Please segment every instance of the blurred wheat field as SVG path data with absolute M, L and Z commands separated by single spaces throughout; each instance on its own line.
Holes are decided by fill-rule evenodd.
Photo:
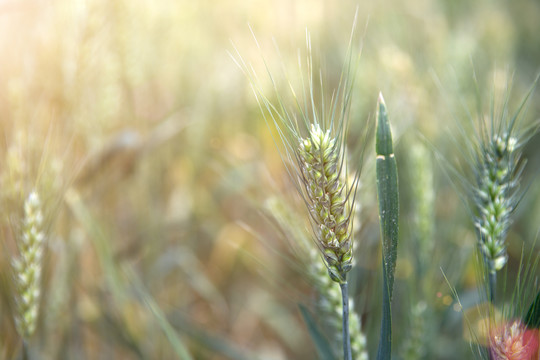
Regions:
M 26 341 L 30 359 L 314 359 L 317 353 L 297 305 L 316 308 L 315 285 L 306 272 L 305 244 L 310 244 L 309 222 L 274 142 L 275 130 L 266 125 L 249 82 L 231 55 L 237 51 L 259 75 L 263 89 L 272 95 L 272 85 L 266 76 L 265 63 L 278 73 L 284 68 L 293 83 L 297 82 L 297 55 L 306 49 L 306 29 L 311 33 L 313 48 L 331 88 L 337 86 L 354 17 L 358 8 L 358 41 L 363 44 L 351 105 L 347 145 L 354 151 L 361 149 L 365 124 L 373 123 L 378 93 L 383 91 L 394 128 L 400 180 L 401 229 L 394 297 L 394 356 L 406 359 L 415 327 L 425 326 L 421 340 L 424 359 L 473 359 L 464 315 L 479 302 L 474 262 L 475 230 L 459 192 L 449 179 L 447 167 L 461 159 L 460 135 L 455 123 L 467 123 L 480 98 L 488 111 L 490 100 L 513 84 L 509 107 L 518 105 L 540 69 L 540 3 L 536 1 L 394 1 L 211 1 L 1 0 L 0 5 L 0 243 L 0 359 L 21 358 L 22 338 L 16 333 L 13 258 L 19 256 L 17 244 L 23 225 L 25 199 L 35 189 L 40 193 L 45 239 L 36 332 Z M 350 295 L 363 326 L 370 358 L 376 358 L 380 310 L 380 251 L 374 168 L 373 142 L 367 145 L 357 198 L 358 205 Z M 508 238 L 507 284 L 500 284 L 501 302 L 510 302 L 522 254 L 537 254 L 539 195 L 540 138 L 536 134 L 524 148 L 525 165 L 522 187 L 528 188 L 515 212 Z M 530 99 L 524 122 L 532 123 L 540 118 L 540 94 L 537 90 Z M 419 220 L 416 201 L 431 187 L 433 207 Z M 421 273 L 416 272 L 420 245 L 424 250 Z M 530 286 L 537 290 L 538 270 L 534 267 Z M 451 286 L 459 294 L 462 307 L 456 302 Z M 432 175 L 418 177 L 424 166 Z

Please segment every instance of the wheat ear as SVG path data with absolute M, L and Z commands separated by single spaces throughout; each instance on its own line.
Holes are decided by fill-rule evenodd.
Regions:
M 306 33 L 308 50 L 307 61 L 307 86 L 303 74 L 300 78 L 303 86 L 302 97 L 297 97 L 294 87 L 289 81 L 292 104 L 283 97 L 270 70 L 266 64 L 269 77 L 274 89 L 274 102 L 266 96 L 252 67 L 247 65 L 239 55 L 235 60 L 249 79 L 264 117 L 269 125 L 273 124 L 285 149 L 281 154 L 290 176 L 308 208 L 315 242 L 320 250 L 329 274 L 332 280 L 339 283 L 342 291 L 343 321 L 343 346 L 345 359 L 351 359 L 351 349 L 349 333 L 349 310 L 347 273 L 352 267 L 352 232 L 353 204 L 359 177 L 359 169 L 351 186 L 344 181 L 347 174 L 345 142 L 354 77 L 359 53 L 355 51 L 353 44 L 356 21 L 355 17 L 345 65 L 342 71 L 338 87 L 332 94 L 329 102 L 321 70 L 319 72 L 318 85 L 315 79 L 310 36 Z
M 330 277 L 336 282 L 342 284 L 346 283 L 346 274 L 352 268 L 351 219 L 352 208 L 347 201 L 350 197 L 347 188 L 341 178 L 339 170 L 341 166 L 338 144 L 335 138 L 331 137 L 329 130 L 323 131 L 318 124 L 313 124 L 308 137 L 300 141 L 298 151 L 298 164 L 301 170 L 300 176 L 307 196 L 306 203 L 314 225 L 315 237 L 325 259 Z
M 34 191 L 29 194 L 24 204 L 24 216 L 21 233 L 17 240 L 17 244 L 19 251 L 19 257 L 13 260 L 13 269 L 15 274 L 16 298 L 16 307 L 17 311 L 15 317 L 16 328 L 21 337 L 26 340 L 34 333 L 36 328 L 39 308 L 40 289 L 43 249 L 45 236 L 42 230 L 43 217 L 41 209 L 41 203 L 37 192 Z
M 519 201 L 519 184 L 525 163 L 521 158 L 523 146 L 532 135 L 536 132 L 534 128 L 520 130 L 519 125 L 529 98 L 536 84 L 537 79 L 512 116 L 508 115 L 509 90 L 497 117 L 494 108 L 491 112 L 490 125 L 484 124 L 481 130 L 473 164 L 473 169 L 475 173 L 475 182 L 473 189 L 475 216 L 474 220 L 480 249 L 488 274 L 488 281 L 489 297 L 491 302 L 495 301 L 497 271 L 501 270 L 507 262 L 506 237 L 512 221 L 511 216 Z

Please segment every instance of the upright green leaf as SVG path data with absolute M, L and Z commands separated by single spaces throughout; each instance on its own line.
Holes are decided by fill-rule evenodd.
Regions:
M 377 359 L 391 359 L 391 341 L 392 337 L 391 326 L 391 307 L 395 268 L 397 255 L 398 235 L 399 202 L 398 197 L 398 179 L 396 162 L 393 151 L 391 130 L 387 115 L 385 104 L 381 93 L 378 100 L 376 139 L 376 169 L 380 227 L 382 243 L 383 295 L 381 329 Z

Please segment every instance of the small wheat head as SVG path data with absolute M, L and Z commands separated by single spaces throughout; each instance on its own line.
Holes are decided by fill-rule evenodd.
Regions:
M 42 264 L 43 248 L 45 236 L 42 230 L 43 216 L 41 210 L 41 204 L 38 194 L 34 190 L 27 198 L 24 204 L 24 216 L 20 236 L 17 237 L 17 244 L 19 251 L 19 257 L 12 262 L 15 276 L 16 298 L 16 306 L 17 312 L 15 318 L 17 330 L 24 339 L 29 338 L 34 332 L 37 324 Z
M 248 78 L 267 124 L 277 130 L 279 137 L 275 143 L 283 145 L 280 155 L 295 186 L 305 203 L 309 213 L 315 242 L 320 251 L 332 280 L 342 284 L 346 283 L 346 274 L 352 267 L 352 226 L 354 215 L 354 199 L 358 183 L 362 161 L 361 157 L 353 180 L 348 182 L 347 159 L 345 139 L 348 128 L 350 105 L 357 63 L 360 53 L 354 42 L 355 17 L 345 62 L 337 86 L 331 93 L 327 92 L 325 77 L 322 69 L 315 69 L 312 53 L 310 34 L 306 32 L 307 53 L 305 64 L 300 53 L 298 58 L 300 91 L 295 91 L 296 86 L 285 76 L 290 93 L 284 94 L 277 78 L 273 76 L 268 64 L 264 61 L 273 91 L 272 97 L 268 96 L 252 66 L 245 63 L 238 51 L 235 60 Z M 366 140 L 371 127 L 366 126 L 365 130 Z
M 516 205 L 515 191 L 518 184 L 516 176 L 519 163 L 519 154 L 516 147 L 517 143 L 516 138 L 507 133 L 501 135 L 495 134 L 486 142 L 482 144 L 482 149 L 477 160 L 477 185 L 475 202 L 477 207 L 477 214 L 475 222 L 481 240 L 480 245 L 483 254 L 488 263 L 489 272 L 499 271 L 505 265 L 507 260 L 505 238 L 511 222 L 510 216 Z
M 346 185 L 342 178 L 340 170 L 342 166 L 339 143 L 336 138 L 331 136 L 330 130 L 323 131 L 318 124 L 313 124 L 308 136 L 300 140 L 297 153 L 297 162 L 300 169 L 300 182 L 304 188 L 305 199 L 312 221 L 316 240 L 328 267 L 328 271 L 332 280 L 341 283 L 345 281 L 346 274 L 352 267 L 352 235 L 351 222 L 352 208 L 349 203 L 350 196 Z
M 507 261 L 506 245 L 505 240 L 512 221 L 511 216 L 517 205 L 522 194 L 519 189 L 521 177 L 525 162 L 522 158 L 522 148 L 536 132 L 539 124 L 524 125 L 523 120 L 527 105 L 538 81 L 537 77 L 514 113 L 509 112 L 509 103 L 511 88 L 507 88 L 505 96 L 500 107 L 496 108 L 493 100 L 489 121 L 481 120 L 481 129 L 473 146 L 475 150 L 472 165 L 475 175 L 472 194 L 475 216 L 474 220 L 479 242 L 479 247 L 489 272 L 493 275 L 504 267 Z M 482 120 L 488 118 L 481 116 Z

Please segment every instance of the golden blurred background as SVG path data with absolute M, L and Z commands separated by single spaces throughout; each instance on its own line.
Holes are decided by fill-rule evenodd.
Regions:
M 474 303 L 476 288 L 473 260 L 474 228 L 456 189 L 451 185 L 440 158 L 452 161 L 460 152 L 450 139 L 466 108 L 474 108 L 479 94 L 488 105 L 493 90 L 504 90 L 510 77 L 513 81 L 511 104 L 517 103 L 532 84 L 540 65 L 540 2 L 531 0 L 465 0 L 361 1 L 297 0 L 252 1 L 0 0 L 0 184 L 2 219 L 0 359 L 16 359 L 22 346 L 14 325 L 10 265 L 24 198 L 36 187 L 44 200 L 47 240 L 38 329 L 28 344 L 37 359 L 173 359 L 185 350 L 195 359 L 314 359 L 317 353 L 298 310 L 298 304 L 314 305 L 313 284 L 306 278 L 301 253 L 268 211 L 268 200 L 278 198 L 294 210 L 301 225 L 307 216 L 287 175 L 268 126 L 262 116 L 249 82 L 235 61 L 240 56 L 257 71 L 264 91 L 273 94 L 263 61 L 278 73 L 283 66 L 294 80 L 298 51 L 306 51 L 306 28 L 314 44 L 313 49 L 331 80 L 337 81 L 345 57 L 356 10 L 358 14 L 356 36 L 362 47 L 351 111 L 349 142 L 353 148 L 363 146 L 355 136 L 373 119 L 379 90 L 384 94 L 395 133 L 403 213 L 395 299 L 394 340 L 397 356 L 411 329 L 408 312 L 414 275 L 407 210 L 412 198 L 409 150 L 414 143 L 426 143 L 434 174 L 433 252 L 428 270 L 432 336 L 427 343 L 429 358 L 460 359 L 473 357 L 463 333 L 462 314 L 440 269 L 457 289 L 464 305 Z M 361 318 L 372 358 L 378 341 L 380 272 L 372 145 L 368 143 L 358 200 L 361 209 L 355 243 L 357 266 L 353 271 L 351 295 Z M 523 185 L 529 188 L 520 205 L 509 239 L 509 286 L 523 248 L 533 251 L 538 229 L 539 187 L 532 179 L 540 163 L 538 136 L 524 149 L 528 162 Z M 533 93 L 526 121 L 539 119 L 540 95 Z

